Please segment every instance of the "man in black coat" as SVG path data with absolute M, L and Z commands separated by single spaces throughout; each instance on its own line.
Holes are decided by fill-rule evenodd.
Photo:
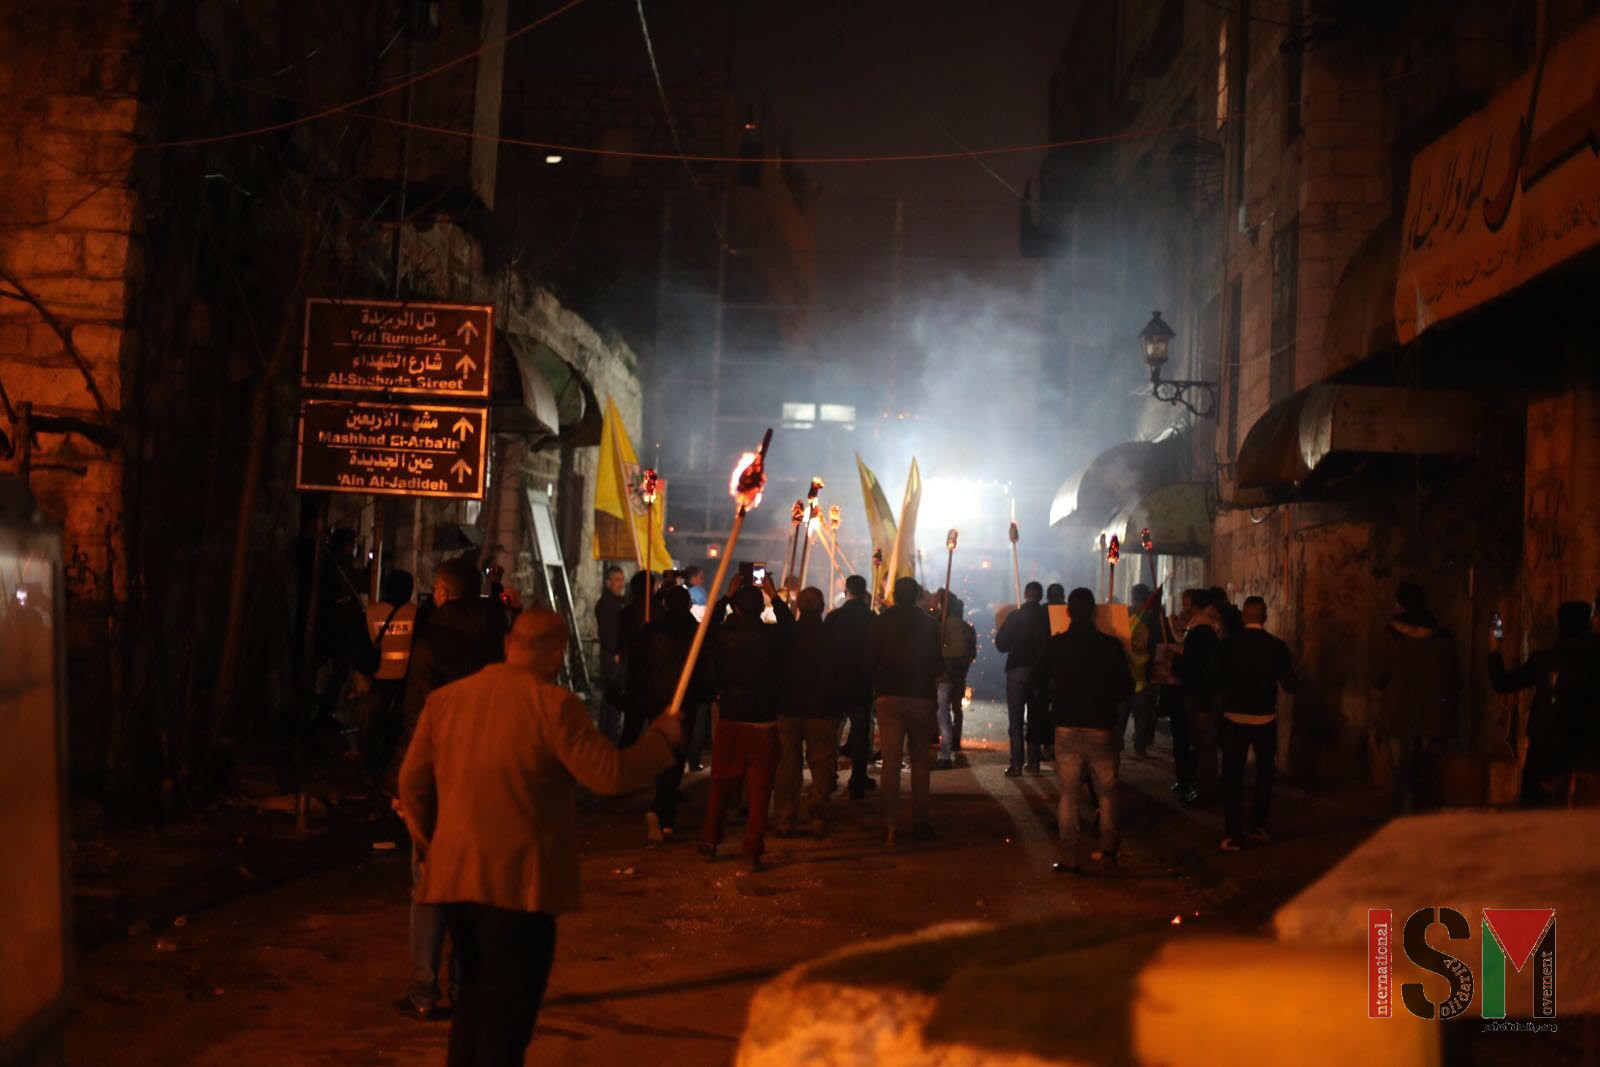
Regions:
M 1531 807 L 1549 806 L 1555 799 L 1550 786 L 1562 784 L 1573 771 L 1600 772 L 1600 672 L 1600 640 L 1592 630 L 1590 605 L 1579 600 L 1560 604 L 1557 613 L 1558 640 L 1554 646 L 1534 651 L 1523 664 L 1509 671 L 1505 668 L 1498 639 L 1492 640 L 1488 663 L 1492 686 L 1501 694 L 1534 688 L 1535 694 L 1527 719 L 1528 748 L 1522 775 L 1521 805 Z
M 1407 581 L 1397 588 L 1396 601 L 1400 610 L 1387 625 L 1384 645 L 1375 670 L 1374 684 L 1382 693 L 1381 711 L 1375 732 L 1386 742 L 1391 766 L 1393 814 L 1408 814 L 1417 810 L 1423 768 L 1457 732 L 1459 682 L 1456 642 L 1428 610 L 1425 593 L 1421 586 Z
M 1041 754 L 1041 744 L 1027 739 L 1026 721 L 1028 717 L 1046 714 L 1036 698 L 1037 686 L 1035 671 L 1043 660 L 1045 645 L 1049 637 L 1048 615 L 1042 603 L 1044 587 L 1034 580 L 1025 587 L 1023 604 L 1006 616 L 995 637 L 996 650 L 1006 653 L 1006 685 L 1010 758 L 1006 777 L 1019 777 L 1022 773 L 1025 758 L 1029 768 L 1037 773 Z
M 863 576 L 853 574 L 845 582 L 846 602 L 827 615 L 824 622 L 829 658 L 829 673 L 836 701 L 849 723 L 848 754 L 852 763 L 848 790 L 852 799 L 859 800 L 876 785 L 869 773 L 872 751 L 872 686 L 866 658 L 868 630 L 873 617 L 867 583 Z
M 1133 678 L 1126 654 L 1117 638 L 1101 633 L 1095 626 L 1096 601 L 1090 589 L 1074 588 L 1068 599 L 1069 629 L 1048 639 L 1043 668 L 1051 698 L 1051 713 L 1055 728 L 1055 765 L 1059 791 L 1057 816 L 1060 858 L 1053 866 L 1058 873 L 1078 873 L 1078 852 L 1080 783 L 1086 771 L 1090 775 L 1098 801 L 1100 846 L 1092 858 L 1115 864 L 1120 843 L 1117 815 L 1118 751 L 1114 737 L 1119 707 L 1133 693 Z
M 823 614 L 824 597 L 820 589 L 810 586 L 799 592 L 796 603 L 799 613 L 782 653 L 778 728 L 782 752 L 774 792 L 774 819 L 780 837 L 798 832 L 803 821 L 816 836 L 825 830 L 825 808 L 837 784 L 838 704 L 832 693 L 829 677 L 829 651 Z M 811 769 L 811 788 L 802 794 L 803 766 Z
M 912 787 L 913 838 L 931 838 L 930 777 L 933 741 L 937 735 L 936 684 L 944 669 L 938 622 L 919 606 L 920 587 L 914 578 L 902 577 L 894 585 L 894 605 L 873 620 L 868 633 L 867 659 L 873 683 L 874 705 L 882 738 L 885 847 L 895 846 L 901 758 L 908 748 Z
M 1194 776 L 1191 789 L 1179 798 L 1186 804 L 1209 802 L 1214 798 L 1218 779 L 1217 762 L 1217 725 L 1212 707 L 1211 660 L 1224 632 L 1222 620 L 1213 600 L 1213 590 L 1195 589 L 1189 595 L 1194 611 L 1185 634 L 1181 653 L 1174 659 L 1173 670 L 1182 685 L 1185 715 L 1194 763 Z
M 640 631 L 630 663 L 629 687 L 645 721 L 652 721 L 669 709 L 699 623 L 690 610 L 691 600 L 687 587 L 675 586 L 663 591 L 660 613 Z M 674 834 L 677 805 L 686 755 L 681 754 L 674 765 L 656 776 L 655 799 L 646 817 L 647 837 L 652 844 L 660 844 Z M 710 674 L 706 656 L 700 658 L 680 710 L 681 731 L 686 738 L 693 734 L 698 711 L 706 696 Z
M 605 569 L 602 591 L 594 608 L 600 648 L 600 673 L 602 689 L 602 700 L 599 727 L 608 739 L 615 741 L 621 736 L 625 685 L 622 617 L 626 604 L 627 581 L 622 567 L 612 565 Z
M 768 810 L 781 749 L 777 731 L 781 655 L 794 620 L 769 574 L 762 587 L 744 585 L 742 575 L 734 579 L 729 596 L 712 608 L 714 632 L 708 637 L 716 689 L 717 719 L 713 734 L 710 797 L 699 849 L 707 859 L 714 859 L 722 837 L 726 808 L 740 780 L 744 779 L 749 813 L 741 852 L 753 870 L 761 867 Z M 761 617 L 769 597 L 777 624 L 766 624 Z
M 1220 847 L 1225 851 L 1237 851 L 1245 835 L 1240 813 L 1247 753 L 1254 752 L 1256 775 L 1249 830 L 1249 837 L 1263 843 L 1268 841 L 1267 827 L 1277 746 L 1276 702 L 1278 689 L 1294 694 L 1298 684 L 1288 645 L 1265 629 L 1266 605 L 1263 597 L 1251 596 L 1244 601 L 1239 630 L 1230 632 L 1217 646 L 1210 665 L 1210 689 L 1217 694 L 1223 751 L 1222 787 L 1225 835 Z

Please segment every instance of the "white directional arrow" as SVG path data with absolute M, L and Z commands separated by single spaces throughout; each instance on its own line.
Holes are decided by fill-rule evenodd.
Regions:
M 477 364 L 469 355 L 463 354 L 454 366 L 464 378 L 477 368 Z
M 458 328 L 456 332 L 458 336 L 463 338 L 466 343 L 470 344 L 475 338 L 479 331 L 470 319 L 463 322 Z
M 472 468 L 464 460 L 458 459 L 450 468 L 451 473 L 455 474 L 459 482 L 465 483 L 472 473 Z
M 464 442 L 473 431 L 473 425 L 466 419 L 462 416 L 452 427 L 452 432 L 455 433 L 460 441 Z

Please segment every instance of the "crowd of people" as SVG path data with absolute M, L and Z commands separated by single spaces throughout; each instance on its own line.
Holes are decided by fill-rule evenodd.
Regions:
M 658 847 L 678 837 L 686 770 L 699 770 L 709 749 L 709 784 L 694 840 L 707 861 L 722 858 L 726 827 L 742 813 L 738 855 L 756 872 L 778 860 L 766 837 L 828 834 L 836 804 L 878 793 L 883 847 L 935 838 L 931 771 L 955 767 L 961 757 L 967 674 L 977 656 L 977 634 L 959 597 L 900 578 L 885 605 L 874 605 L 865 578 L 851 575 L 832 611 L 819 588 L 781 589 L 763 573 L 745 568 L 717 602 L 708 604 L 703 571 L 634 576 L 610 567 L 596 614 L 602 656 L 597 709 L 557 684 L 569 646 L 567 621 L 543 608 L 512 612 L 469 560 L 448 560 L 434 568 L 430 599 L 413 604 L 411 575 L 391 570 L 381 598 L 364 610 L 365 646 L 348 657 L 345 672 L 363 678 L 361 752 L 388 789 L 412 836 L 409 987 L 396 1007 L 423 1020 L 452 1014 L 451 1064 L 521 1062 L 553 962 L 557 917 L 578 905 L 577 789 L 608 795 L 653 785 L 645 834 Z M 1151 759 L 1159 719 L 1169 723 L 1174 791 L 1183 805 L 1220 805 L 1221 851 L 1269 842 L 1279 696 L 1300 688 L 1291 649 L 1267 629 L 1267 603 L 1253 595 L 1235 607 L 1221 588 L 1184 590 L 1178 612 L 1165 611 L 1161 591 L 1135 585 L 1127 607 L 1111 611 L 1089 591 L 1033 582 L 997 619 L 993 645 L 1005 656 L 1009 778 L 1053 770 L 1058 786 L 1056 872 L 1084 871 L 1080 837 L 1095 833 L 1087 861 L 1114 870 L 1120 853 L 1119 778 L 1130 725 L 1134 755 Z M 1424 768 L 1458 730 L 1458 651 L 1416 585 L 1402 584 L 1374 678 L 1383 700 L 1374 726 L 1392 761 L 1396 811 L 1422 804 Z M 1487 664 L 1495 690 L 1535 689 L 1523 802 L 1549 804 L 1599 769 L 1594 709 L 1600 648 L 1588 604 L 1562 605 L 1559 643 L 1508 669 L 1495 643 Z M 706 642 L 692 672 L 683 676 L 699 626 L 708 613 Z M 910 769 L 909 806 L 900 797 L 903 770 Z

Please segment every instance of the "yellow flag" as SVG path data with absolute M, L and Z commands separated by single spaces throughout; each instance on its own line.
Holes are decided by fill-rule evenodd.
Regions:
M 922 483 L 917 462 L 913 456 L 904 493 L 893 547 L 885 577 L 885 592 L 891 593 L 895 581 L 902 577 L 916 577 L 915 560 L 915 531 L 922 487 Z
M 892 553 L 896 538 L 896 528 L 893 513 L 885 495 L 876 477 L 865 465 L 857 453 L 856 459 L 864 500 L 865 515 L 874 555 L 879 556 L 887 563 Z
M 608 397 L 604 419 L 595 487 L 593 557 L 598 560 L 632 559 L 641 570 L 648 564 L 653 572 L 672 567 L 672 560 L 665 544 L 662 527 L 666 506 L 665 479 L 659 481 L 655 506 L 648 509 L 641 496 L 641 468 L 632 444 L 613 401 Z

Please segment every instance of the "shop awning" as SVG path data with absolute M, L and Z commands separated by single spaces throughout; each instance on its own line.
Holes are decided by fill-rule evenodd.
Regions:
M 536 352 L 539 344 L 531 338 L 497 330 L 492 383 L 493 400 L 492 411 L 494 432 L 535 436 L 554 436 L 560 432 L 560 418 L 555 396 L 540 367 Z
M 1373 231 L 1352 256 L 1338 283 L 1331 303 L 1323 345 L 1324 375 L 1331 376 L 1370 357 L 1392 351 L 1399 343 L 1394 314 L 1394 293 L 1398 278 L 1401 238 L 1401 222 L 1398 216 L 1392 216 Z
M 1305 493 L 1332 475 L 1344 473 L 1344 459 L 1378 455 L 1450 456 L 1472 454 L 1481 428 L 1482 402 L 1467 392 L 1390 387 L 1318 384 L 1308 387 L 1271 406 L 1251 427 L 1239 449 L 1234 470 L 1234 489 L 1264 491 L 1270 499 L 1304 498 Z M 1259 503 L 1259 494 L 1248 494 L 1248 503 Z
M 1118 511 L 1109 525 L 1101 531 L 1108 537 L 1115 533 L 1127 552 L 1139 552 L 1143 530 L 1149 529 L 1156 555 L 1207 557 L 1210 552 L 1212 521 L 1207 505 L 1207 486 L 1199 482 L 1174 482 L 1159 487 L 1145 494 L 1134 503 Z
M 1135 503 L 1146 493 L 1164 484 L 1177 480 L 1183 464 L 1186 436 L 1174 434 L 1159 441 L 1136 441 L 1119 444 L 1100 454 L 1083 469 L 1066 480 L 1056 494 L 1050 512 L 1050 525 L 1103 528 L 1118 511 Z
M 496 432 L 526 433 L 560 437 L 563 443 L 578 446 L 599 444 L 603 412 L 585 375 L 545 344 L 527 335 L 502 332 L 497 347 L 496 371 L 493 385 Z M 498 356 L 502 349 L 506 355 L 503 361 Z

